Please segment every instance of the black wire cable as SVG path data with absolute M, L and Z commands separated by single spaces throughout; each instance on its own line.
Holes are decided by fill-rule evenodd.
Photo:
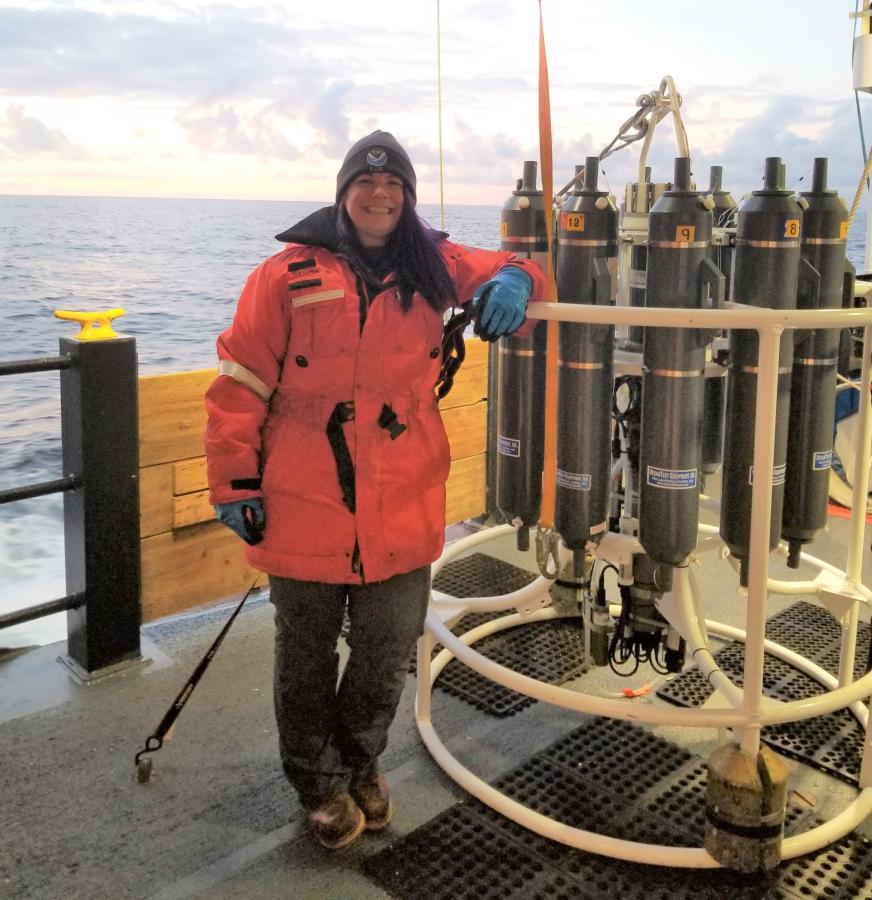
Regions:
M 657 674 L 663 675 L 670 674 L 662 654 L 663 648 L 659 640 L 651 660 L 650 661 L 651 666 Z
M 629 623 L 632 606 L 632 598 L 629 586 L 620 585 L 621 601 L 621 612 L 609 649 L 609 665 L 613 672 L 622 677 L 630 677 L 638 670 L 640 662 L 638 654 L 634 648 L 634 641 L 625 639 L 624 633 Z M 619 671 L 616 666 L 625 664 L 628 660 L 635 657 L 634 667 L 628 671 Z

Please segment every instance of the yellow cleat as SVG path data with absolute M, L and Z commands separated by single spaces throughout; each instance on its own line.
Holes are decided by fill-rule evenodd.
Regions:
M 114 338 L 118 336 L 111 326 L 111 320 L 125 314 L 125 310 L 120 308 L 99 312 L 92 312 L 55 310 L 54 315 L 60 319 L 78 322 L 80 326 L 80 330 L 76 337 L 80 341 L 91 340 L 105 340 Z

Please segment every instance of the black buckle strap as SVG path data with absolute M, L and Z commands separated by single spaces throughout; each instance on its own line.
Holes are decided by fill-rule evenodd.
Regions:
M 326 427 L 326 434 L 336 463 L 338 479 L 342 493 L 343 501 L 349 510 L 354 514 L 356 505 L 354 465 L 349 450 L 342 427 L 343 423 L 354 420 L 355 412 L 353 401 L 344 401 L 336 404 Z
M 355 406 L 353 401 L 345 401 L 336 404 L 326 426 L 326 434 L 336 463 L 338 479 L 344 503 L 353 514 L 356 508 L 355 477 L 354 465 L 342 427 L 344 423 L 355 419 Z M 392 440 L 395 439 L 407 429 L 406 425 L 399 422 L 396 414 L 388 404 L 384 404 L 377 424 L 388 431 Z
M 354 420 L 355 416 L 355 406 L 354 401 L 344 401 L 337 404 L 334 410 L 334 414 L 337 415 L 340 423 L 341 424 Z
M 381 411 L 378 421 L 378 426 L 388 431 L 392 440 L 394 440 L 407 429 L 406 425 L 399 422 L 398 418 L 394 410 L 388 404 L 384 404 Z

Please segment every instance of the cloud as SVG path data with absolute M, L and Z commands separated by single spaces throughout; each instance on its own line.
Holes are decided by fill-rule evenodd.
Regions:
M 354 91 L 354 85 L 348 81 L 338 81 L 329 83 L 306 104 L 309 124 L 321 135 L 322 150 L 326 155 L 343 156 L 351 143 L 349 115 L 347 111 L 348 101 Z
M 268 18 L 269 10 L 214 5 L 198 12 L 180 11 L 174 19 L 126 12 L 112 13 L 81 9 L 27 9 L 3 6 L 0 28 L 0 92 L 13 96 L 88 96 L 170 98 L 207 105 L 235 98 L 273 98 L 290 95 L 302 106 L 326 84 L 336 83 L 336 73 L 364 73 L 383 68 L 384 80 L 391 80 L 397 59 L 386 69 L 379 64 L 384 54 L 384 27 L 376 21 L 370 27 L 355 27 L 353 42 L 347 29 L 337 24 L 300 24 L 291 11 L 276 20 Z M 399 31 L 392 35 L 393 46 L 403 48 L 402 70 L 408 74 L 410 66 L 430 67 L 431 60 L 418 53 L 422 35 Z
M 780 155 L 787 165 L 788 182 L 798 190 L 808 189 L 808 177 L 814 157 L 828 157 L 830 184 L 846 196 L 853 195 L 862 165 L 853 99 L 836 100 L 813 95 L 775 94 L 765 84 L 733 85 L 708 83 L 692 84 L 683 91 L 682 113 L 688 134 L 697 183 L 702 187 L 708 185 L 709 165 L 724 165 L 725 184 L 738 196 L 759 186 L 766 156 Z M 554 181 L 562 186 L 572 175 L 572 167 L 590 154 L 598 154 L 636 110 L 635 100 L 644 91 L 619 82 L 596 86 L 578 81 L 570 91 L 556 91 L 552 97 L 552 123 L 554 130 Z M 639 141 L 605 159 L 601 167 L 606 173 L 599 183 L 621 196 L 626 183 L 638 180 Z M 667 117 L 658 127 L 647 159 L 656 181 L 670 180 L 677 150 L 672 121 Z M 533 146 L 534 159 L 539 155 L 528 133 L 524 143 Z
M 176 119 L 185 132 L 191 144 L 199 149 L 209 153 L 248 154 L 264 158 L 295 159 L 300 151 L 284 136 L 283 127 L 286 123 L 275 119 L 268 110 L 258 109 L 252 113 L 240 112 L 231 105 L 221 105 L 216 109 L 190 109 L 179 114 Z
M 810 189 L 810 174 L 815 157 L 828 158 L 829 185 L 841 192 L 853 194 L 863 164 L 853 101 L 822 103 L 804 97 L 780 96 L 769 101 L 763 111 L 732 131 L 718 154 L 711 152 L 699 155 L 696 165 L 724 164 L 725 180 L 740 192 L 758 188 L 761 184 L 765 157 L 780 156 L 787 167 L 787 185 L 799 191 Z
M 423 181 L 437 181 L 435 23 L 409 3 L 396 15 L 370 16 L 365 7 L 326 0 L 306 6 L 173 0 L 150 5 L 139 0 L 87 0 L 88 9 L 69 8 L 79 0 L 42 0 L 38 10 L 19 0 L 0 12 L 0 93 L 15 103 L 0 120 L 0 152 L 41 156 L 83 154 L 67 137 L 93 145 L 93 155 L 108 158 L 110 146 L 147 166 L 154 153 L 181 161 L 195 148 L 198 162 L 223 167 L 229 154 L 273 163 L 305 158 L 315 165 L 340 159 L 352 141 L 376 127 L 392 129 L 408 148 Z M 537 159 L 535 8 L 502 0 L 472 0 L 464 4 L 442 4 L 442 76 L 446 179 L 471 190 L 485 188 L 496 199 L 512 189 L 525 159 Z M 737 84 L 714 84 L 721 74 L 704 66 L 693 68 L 709 81 L 700 84 L 678 77 L 698 183 L 707 183 L 709 164 L 724 165 L 726 185 L 738 196 L 759 184 L 765 156 L 782 155 L 790 183 L 810 169 L 813 156 L 830 156 L 830 182 L 844 193 L 853 192 L 861 165 L 852 98 L 838 104 L 821 99 L 818 84 L 797 85 L 814 68 L 809 64 L 785 87 L 810 96 L 776 96 L 777 82 L 752 67 Z M 636 98 L 659 83 L 647 79 L 660 56 L 640 56 L 648 73 L 636 80 L 632 67 L 603 83 L 589 80 L 610 70 L 593 62 L 610 45 L 604 36 L 625 26 L 620 13 L 598 13 L 600 28 L 582 33 L 593 49 L 583 53 L 577 30 L 564 27 L 578 15 L 574 4 L 546 4 L 546 31 L 549 25 L 555 185 L 562 186 L 588 154 L 598 153 L 635 109 Z M 601 184 L 622 195 L 625 182 L 636 180 L 639 143 L 605 160 Z M 656 180 L 669 180 L 676 150 L 670 121 L 662 122 L 649 155 Z M 86 131 L 76 109 L 79 98 L 95 98 L 82 106 L 134 111 Z M 755 64 L 772 67 L 772 56 L 742 45 Z M 37 97 L 53 101 L 37 107 L 45 123 L 25 113 Z M 128 137 L 142 123 L 134 146 Z M 176 122 L 190 147 L 181 145 Z
M 510 193 L 522 173 L 523 161 L 527 159 L 538 159 L 538 149 L 514 136 L 501 132 L 487 134 L 460 115 L 451 119 L 451 140 L 444 145 L 443 162 L 445 183 L 475 190 L 492 189 L 494 202 Z M 419 180 L 434 183 L 438 180 L 438 147 L 410 142 L 407 146 L 419 175 Z
M 353 44 L 346 29 L 337 24 L 300 26 L 290 14 L 277 21 L 268 20 L 269 10 L 212 6 L 198 13 L 177 10 L 173 20 L 155 16 L 57 8 L 33 10 L 4 6 L 0 18 L 0 96 L 66 98 L 71 104 L 84 97 L 168 104 L 192 145 L 200 150 L 286 160 L 295 157 L 304 143 L 325 156 L 341 157 L 360 128 L 360 109 L 374 117 L 434 102 L 435 84 L 422 78 L 396 79 L 396 58 L 387 68 L 379 61 L 384 54 L 384 26 L 355 28 Z M 407 74 L 432 63 L 419 53 L 422 36 L 398 31 L 391 39 L 408 59 L 400 68 Z
M 704 114 L 690 117 L 684 109 L 695 179 L 700 189 L 708 185 L 710 165 L 724 166 L 724 185 L 738 198 L 761 185 L 765 157 L 780 156 L 786 165 L 788 186 L 800 191 L 809 189 L 809 175 L 815 157 L 828 157 L 829 185 L 851 200 L 862 169 L 854 101 L 824 102 L 796 95 L 780 95 L 766 100 L 756 114 L 718 118 L 720 105 L 710 106 Z M 660 123 L 653 139 L 647 161 L 655 181 L 671 181 L 677 149 L 671 120 L 667 118 Z M 601 161 L 612 191 L 622 192 L 625 183 L 637 180 L 640 142 Z M 702 150 L 694 135 L 703 129 L 717 133 L 721 138 Z M 695 95 L 693 108 L 699 113 L 700 97 Z M 728 106 L 731 98 L 722 92 L 723 105 Z
M 10 104 L 6 109 L 4 120 L 0 121 L 0 144 L 14 155 L 27 155 L 53 153 L 69 158 L 87 156 L 86 150 L 71 143 L 62 130 L 49 128 L 40 119 L 26 115 L 24 107 L 18 104 Z
M 4 6 L 0 31 L 0 91 L 11 95 L 112 96 L 165 96 L 214 99 L 254 88 L 268 94 L 272 82 L 300 81 L 303 85 L 326 74 L 326 69 L 309 50 L 306 34 L 284 24 L 260 20 L 243 11 L 220 6 L 200 15 L 190 15 L 173 21 L 128 13 L 110 14 L 78 9 L 53 9 L 31 10 Z
M 215 106 L 192 106 L 177 115 L 176 119 L 185 131 L 190 142 L 199 149 L 214 153 L 252 154 L 262 158 L 293 159 L 300 156 L 302 149 L 288 139 L 287 134 L 296 134 L 298 143 L 304 143 L 320 155 L 330 158 L 343 157 L 352 141 L 349 108 L 358 89 L 349 81 L 333 81 L 307 96 L 288 96 L 275 100 L 246 104 L 222 103 Z

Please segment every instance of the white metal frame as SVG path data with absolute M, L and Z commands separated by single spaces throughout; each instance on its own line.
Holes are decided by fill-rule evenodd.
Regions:
M 747 609 L 744 631 L 707 620 L 689 567 L 676 568 L 673 588 L 657 606 L 687 641 L 690 654 L 716 689 L 716 703 L 693 709 L 635 703 L 587 694 L 532 679 L 489 660 L 470 646 L 488 634 L 560 615 L 549 607 L 548 582 L 541 577 L 525 588 L 504 596 L 457 600 L 435 592 L 418 647 L 416 719 L 421 737 L 436 762 L 462 787 L 495 810 L 540 835 L 589 852 L 640 863 L 693 868 L 714 868 L 720 865 L 705 849 L 675 847 L 627 841 L 569 826 L 519 804 L 472 773 L 445 748 L 431 720 L 432 685 L 445 665 L 455 657 L 484 677 L 527 696 L 582 713 L 652 724 L 735 729 L 743 751 L 757 755 L 762 726 L 802 720 L 848 707 L 866 730 L 861 763 L 859 794 L 841 813 L 814 829 L 782 841 L 782 859 L 790 859 L 818 849 L 845 835 L 872 813 L 872 717 L 863 701 L 872 696 L 872 673 L 853 681 L 854 656 L 860 603 L 872 606 L 872 591 L 860 582 L 872 441 L 872 413 L 870 409 L 872 309 L 820 310 L 767 310 L 731 302 L 716 310 L 660 309 L 597 306 L 564 302 L 530 304 L 529 317 L 572 322 L 720 330 L 747 329 L 758 331 L 760 348 L 755 422 L 754 471 L 764 476 L 753 478 Z M 864 327 L 864 356 L 860 387 L 860 421 L 856 436 L 851 524 L 844 571 L 804 553 L 801 559 L 820 570 L 814 581 L 778 581 L 769 577 L 769 529 L 775 444 L 774 429 L 780 339 L 784 330 L 853 327 Z M 765 639 L 766 601 L 769 593 L 816 594 L 842 625 L 842 644 L 838 679 L 798 654 Z M 763 695 L 764 651 L 785 660 L 821 683 L 827 692 L 801 701 L 779 702 Z M 737 687 L 717 666 L 708 644 L 708 634 L 745 641 L 744 688 Z M 434 577 L 446 563 L 477 545 L 513 532 L 512 526 L 498 526 L 453 543 L 434 565 Z M 470 611 L 520 610 L 455 637 L 448 627 Z M 640 550 L 635 537 L 610 534 L 602 541 L 597 554 L 607 559 Z M 721 547 L 715 527 L 701 525 L 697 553 Z M 445 648 L 431 661 L 432 649 L 437 642 Z

